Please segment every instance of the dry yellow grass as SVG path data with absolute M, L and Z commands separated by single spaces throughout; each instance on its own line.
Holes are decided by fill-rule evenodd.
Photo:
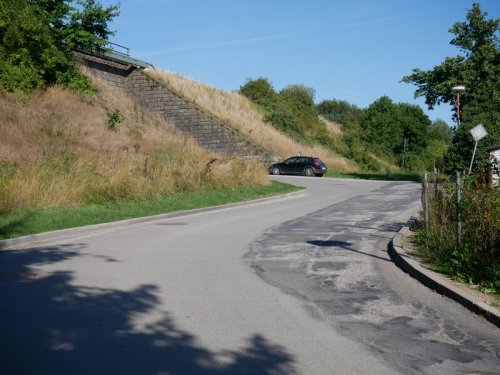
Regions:
M 260 183 L 268 183 L 265 169 L 256 163 L 233 160 L 220 160 L 207 167 L 209 161 L 220 157 L 200 147 L 191 139 L 176 132 L 173 127 L 157 117 L 143 111 L 127 98 L 112 91 L 105 84 L 97 83 L 99 92 L 97 97 L 82 97 L 76 93 L 56 87 L 41 91 L 28 98 L 8 94 L 0 96 L 0 192 L 0 212 L 17 208 L 37 206 L 63 206 L 103 200 L 146 198 L 188 190 L 195 191 L 208 188 Z M 116 130 L 109 130 L 107 114 L 119 111 L 121 121 Z
M 342 135 L 342 128 L 340 124 L 329 120 L 322 116 L 319 116 L 320 121 L 324 123 L 327 129 L 331 134 L 331 135 L 336 136 Z
M 328 164 L 330 169 L 338 171 L 355 171 L 359 168 L 352 162 L 337 154 L 320 146 L 310 146 L 298 143 L 294 141 L 270 125 L 263 121 L 262 116 L 248 99 L 238 93 L 232 92 L 227 92 L 170 72 L 154 70 L 147 70 L 148 74 L 202 109 L 220 119 L 227 124 L 255 143 L 259 145 L 271 154 L 283 159 L 296 154 L 319 156 Z

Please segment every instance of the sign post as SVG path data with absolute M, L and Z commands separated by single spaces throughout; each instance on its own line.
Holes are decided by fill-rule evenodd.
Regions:
M 470 165 L 468 174 L 470 175 L 477 148 L 478 141 L 482 139 L 488 135 L 488 134 L 483 125 L 479 124 L 470 130 L 470 133 L 473 137 L 475 141 L 475 144 L 473 153 Z
M 409 138 L 404 138 L 404 148 L 403 153 L 402 168 L 404 171 L 405 163 L 405 157 L 406 149 L 408 144 Z

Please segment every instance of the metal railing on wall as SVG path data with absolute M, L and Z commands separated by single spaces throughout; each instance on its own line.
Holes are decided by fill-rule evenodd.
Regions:
M 113 52 L 120 55 L 126 56 L 130 56 L 130 48 L 115 43 L 109 42 L 108 43 L 109 49 Z

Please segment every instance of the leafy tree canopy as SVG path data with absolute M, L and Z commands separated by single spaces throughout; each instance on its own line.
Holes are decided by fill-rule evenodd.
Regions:
M 324 116 L 328 119 L 332 121 L 337 122 L 343 125 L 346 125 L 351 122 L 360 122 L 363 115 L 363 110 L 352 104 L 344 100 L 338 100 L 335 99 L 331 100 L 325 100 L 317 105 L 317 109 L 318 113 Z
M 259 78 L 254 80 L 249 80 L 239 89 L 241 93 L 259 106 L 264 111 L 264 120 L 270 123 L 274 126 L 298 141 L 303 141 L 313 143 L 327 144 L 331 141 L 326 131 L 324 124 L 320 122 L 318 118 L 314 101 L 314 89 L 298 84 L 294 84 L 287 86 L 277 93 L 267 78 Z
M 272 104 L 276 99 L 276 93 L 272 85 L 267 78 L 259 78 L 254 80 L 248 79 L 244 86 L 240 86 L 240 93 L 242 94 L 252 101 L 256 103 L 261 105 L 268 106 Z
M 433 122 L 429 128 L 429 134 L 431 139 L 442 140 L 445 144 L 450 145 L 452 141 L 454 135 L 453 131 L 444 120 L 438 119 Z
M 395 153 L 403 143 L 403 128 L 398 118 L 399 117 L 397 107 L 389 97 L 383 96 L 371 104 L 365 111 L 365 115 L 361 125 L 364 130 L 363 136 L 366 143 L 371 144 L 377 149 L 382 152 Z
M 91 90 L 91 85 L 79 72 L 71 56 L 71 51 L 78 48 L 93 51 L 103 51 L 109 37 L 113 34 L 108 28 L 108 24 L 118 13 L 118 6 L 110 6 L 105 8 L 94 0 L 77 0 L 73 7 L 74 0 L 0 0 L 0 89 L 8 91 L 17 91 L 30 92 L 49 84 L 57 83 L 84 90 Z
M 455 36 L 450 43 L 459 48 L 461 54 L 455 57 L 447 57 L 444 62 L 430 70 L 426 71 L 414 69 L 412 74 L 403 78 L 401 81 L 416 84 L 415 97 L 425 97 L 426 103 L 430 109 L 442 103 L 448 103 L 456 107 L 456 97 L 451 88 L 458 84 L 464 85 L 466 89 L 460 96 L 460 125 L 457 129 L 451 146 L 445 158 L 445 166 L 448 171 L 467 169 L 474 146 L 469 130 L 479 123 L 483 124 L 490 135 L 479 143 L 475 167 L 479 170 L 488 168 L 489 163 L 487 149 L 498 145 L 500 141 L 500 44 L 499 40 L 500 24 L 500 19 L 487 19 L 487 13 L 481 10 L 479 4 L 473 4 L 472 8 L 468 11 L 465 22 L 456 22 L 449 31 Z
M 392 155 L 402 163 L 403 153 L 410 153 L 406 155 L 407 161 L 405 167 L 412 169 L 423 169 L 426 167 L 422 156 L 428 145 L 429 139 L 429 134 L 428 129 L 431 125 L 431 121 L 419 106 L 406 103 L 394 103 L 388 96 L 383 96 L 371 104 L 364 112 L 364 116 L 361 125 L 364 142 L 374 151 L 388 155 Z M 405 137 L 407 140 L 407 146 L 405 149 Z
M 456 22 L 449 31 L 456 36 L 449 44 L 457 46 L 463 54 L 450 58 L 446 58 L 444 62 L 430 70 L 426 71 L 419 69 L 414 69 L 413 74 L 403 77 L 402 82 L 414 83 L 417 87 L 415 97 L 425 97 L 425 101 L 430 109 L 442 103 L 450 103 L 455 106 L 455 95 L 452 91 L 452 87 L 459 84 L 465 85 L 466 90 L 461 96 L 461 105 L 463 110 L 483 93 L 491 88 L 491 83 L 497 81 L 500 71 L 499 40 L 498 36 L 500 19 L 490 20 L 484 19 L 488 14 L 481 11 L 479 4 L 474 4 L 472 9 L 467 13 L 467 22 Z
M 299 116 L 303 116 L 310 115 L 316 116 L 316 111 L 314 101 L 315 89 L 307 87 L 303 85 L 294 85 L 290 85 L 286 87 L 279 92 L 279 97 L 295 115 Z

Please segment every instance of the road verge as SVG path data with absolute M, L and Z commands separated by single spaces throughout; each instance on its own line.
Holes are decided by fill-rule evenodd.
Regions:
M 401 244 L 402 237 L 410 228 L 415 219 L 411 218 L 388 244 L 388 251 L 391 258 L 397 266 L 429 288 L 445 296 L 454 300 L 475 313 L 483 317 L 500 328 L 500 314 L 497 309 L 481 301 L 471 294 L 454 286 L 443 276 L 429 269 L 424 267 L 417 261 L 409 256 L 404 250 Z

